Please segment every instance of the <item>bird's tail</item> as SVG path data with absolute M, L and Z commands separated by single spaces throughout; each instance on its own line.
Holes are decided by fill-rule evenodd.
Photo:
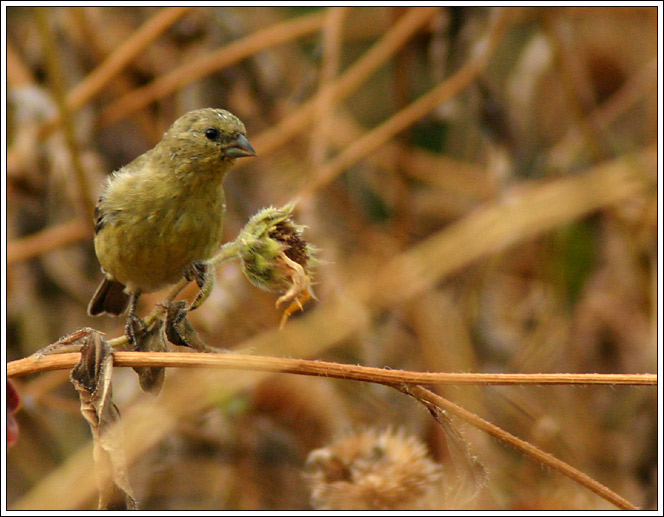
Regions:
M 99 286 L 88 306 L 88 315 L 95 316 L 106 313 L 112 315 L 118 316 L 124 312 L 128 305 L 130 297 L 124 290 L 125 286 L 119 282 L 105 278 Z

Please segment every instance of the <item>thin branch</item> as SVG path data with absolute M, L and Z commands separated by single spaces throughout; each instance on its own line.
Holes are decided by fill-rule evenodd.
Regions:
M 657 57 L 642 67 L 638 72 L 631 76 L 624 86 L 598 107 L 588 116 L 588 125 L 600 131 L 606 131 L 610 125 L 646 96 L 649 92 L 657 87 Z M 575 125 L 569 128 L 566 135 L 562 138 L 551 148 L 545 152 L 545 168 L 563 170 L 569 168 L 571 162 L 581 149 L 584 143 L 584 139 L 581 134 L 579 126 Z
M 84 223 L 82 220 L 77 218 L 45 229 L 37 233 L 13 240 L 7 243 L 6 258 L 8 267 L 21 262 L 41 255 L 54 249 L 74 243 L 91 236 L 92 232 L 92 225 Z
M 557 57 L 556 61 L 570 114 L 579 130 L 583 145 L 590 153 L 594 161 L 599 161 L 605 158 L 606 154 L 603 149 L 598 129 L 592 123 L 592 119 L 583 114 L 595 104 L 594 94 L 586 68 L 581 62 L 577 45 L 574 40 L 573 34 L 568 24 L 550 11 L 543 19 L 542 26 L 545 34 L 551 43 Z
M 93 220 L 94 210 L 94 203 L 91 197 L 89 183 L 81 162 L 80 151 L 74 128 L 74 119 L 65 98 L 65 83 L 63 74 L 64 70 L 59 55 L 56 39 L 47 20 L 47 7 L 35 7 L 34 13 L 43 48 L 44 56 L 50 80 L 52 93 L 58 108 L 60 120 L 62 120 L 63 130 L 73 170 L 81 205 L 89 220 Z
M 549 384 L 598 384 L 657 385 L 657 374 L 480 374 L 413 372 L 298 359 L 266 357 L 236 354 L 167 353 L 149 352 L 113 352 L 114 366 L 144 367 L 149 366 L 171 366 L 195 368 L 214 368 L 262 372 L 289 373 L 385 384 L 451 413 L 488 434 L 506 443 L 577 482 L 620 508 L 636 510 L 635 506 L 611 490 L 570 465 L 457 405 L 416 384 L 476 384 L 481 385 L 532 384 L 536 385 Z M 22 360 L 12 362 L 7 365 L 8 378 L 54 369 L 71 369 L 80 361 L 80 352 L 39 357 L 34 355 Z
M 17 88 L 32 84 L 35 82 L 34 77 L 31 71 L 15 48 L 10 39 L 6 39 L 5 43 L 6 59 L 6 66 L 7 82 L 9 87 Z
M 261 156 L 265 156 L 293 138 L 297 134 L 306 129 L 314 120 L 319 100 L 323 96 L 329 99 L 329 103 L 340 102 L 361 85 L 434 15 L 438 8 L 424 7 L 413 7 L 393 27 L 360 58 L 332 83 L 328 84 L 326 88 L 318 91 L 317 95 L 295 111 L 289 114 L 279 123 L 252 139 Z
M 639 510 L 636 506 L 597 481 L 563 461 L 527 442 L 513 435 L 473 413 L 434 393 L 420 386 L 409 386 L 399 390 L 415 397 L 419 400 L 428 402 L 454 415 L 468 423 L 507 444 L 575 481 L 620 508 L 626 510 Z
M 297 197 L 306 197 L 312 195 L 315 191 L 328 183 L 350 166 L 391 139 L 397 134 L 423 117 L 442 103 L 455 95 L 474 80 L 484 68 L 508 25 L 509 17 L 508 12 L 504 9 L 499 11 L 486 37 L 478 46 L 479 52 L 452 76 L 369 132 L 354 142 L 332 160 L 319 169 L 314 179 L 301 190 Z
M 231 353 L 210 354 L 204 353 L 129 352 L 114 351 L 114 367 L 157 367 L 208 368 L 285 373 L 387 384 L 411 383 L 415 384 L 462 385 L 657 385 L 657 374 L 579 374 L 559 373 L 513 374 L 456 373 L 416 372 L 301 359 L 270 357 Z M 67 353 L 42 356 L 33 355 L 23 359 L 11 362 L 7 366 L 7 376 L 11 378 L 51 370 L 72 368 L 80 359 L 80 353 Z
M 313 167 L 320 165 L 325 159 L 327 152 L 328 128 L 331 122 L 330 117 L 334 108 L 333 100 L 330 94 L 330 90 L 326 90 L 325 86 L 334 80 L 339 68 L 342 43 L 342 32 L 344 19 L 348 13 L 348 7 L 333 7 L 328 12 L 322 32 L 322 56 L 319 80 L 319 90 L 321 94 L 316 96 L 315 121 L 312 133 L 309 151 L 310 161 Z
M 141 88 L 135 89 L 106 108 L 102 113 L 100 119 L 100 126 L 109 125 L 190 83 L 208 75 L 215 71 L 234 64 L 263 50 L 286 42 L 311 33 L 319 29 L 325 17 L 323 12 L 317 12 L 310 15 L 298 17 L 263 29 L 222 47 L 215 52 L 204 55 L 177 68 L 158 78 L 151 83 Z
M 106 18 L 96 19 L 90 15 L 90 7 L 78 6 L 70 9 L 68 13 L 80 33 L 80 36 L 90 48 L 90 52 L 94 63 L 103 63 L 71 91 L 68 98 L 83 106 L 86 101 L 85 83 L 90 84 L 89 88 L 90 94 L 94 96 L 99 89 L 92 87 L 93 83 L 97 83 L 103 86 L 107 85 L 106 97 L 115 99 L 124 95 L 136 87 L 135 82 L 119 68 L 111 76 L 114 66 L 114 59 L 121 62 L 115 41 L 109 41 L 108 35 L 103 29 Z M 141 34 L 141 39 L 158 34 L 158 30 L 172 22 L 172 17 L 177 18 L 179 9 L 168 8 L 157 12 L 146 24 L 137 30 L 134 34 Z M 140 111 L 133 116 L 141 130 L 149 137 L 149 141 L 158 141 L 164 133 L 156 127 L 155 122 L 148 111 Z M 106 82 L 102 82 L 102 78 L 108 78 Z M 182 12 L 188 12 L 186 7 Z M 139 46 L 143 44 L 140 40 Z
M 373 153 L 366 155 L 365 160 L 373 166 L 392 172 L 396 170 L 395 163 L 392 157 L 401 153 L 408 153 L 408 160 L 403 163 L 403 172 L 409 176 L 438 189 L 450 190 L 455 194 L 475 200 L 480 201 L 486 200 L 496 193 L 484 168 L 477 164 L 452 158 L 446 155 L 435 153 L 419 148 L 407 147 L 393 138 L 383 144 L 380 153 Z M 354 118 L 347 113 L 337 111 L 332 118 L 328 136 L 330 147 L 342 150 L 361 138 L 366 131 Z
M 392 259 L 371 278 L 367 278 L 365 288 L 375 304 L 387 305 L 407 299 L 429 288 L 447 275 L 481 257 L 503 250 L 516 243 L 551 230 L 600 209 L 651 191 L 656 182 L 657 160 L 656 146 L 652 146 L 634 154 L 624 155 L 614 160 L 603 162 L 589 169 L 586 173 L 521 189 L 518 194 L 506 194 L 503 199 L 485 205 Z M 382 302 L 376 299 L 382 296 L 386 297 Z
M 79 109 L 97 94 L 118 74 L 143 51 L 146 47 L 183 16 L 194 7 L 167 7 L 162 9 L 139 28 L 112 54 L 80 83 L 69 92 L 66 98 L 67 107 L 73 112 Z M 47 122 L 43 128 L 40 136 L 47 136 L 61 121 L 60 117 Z

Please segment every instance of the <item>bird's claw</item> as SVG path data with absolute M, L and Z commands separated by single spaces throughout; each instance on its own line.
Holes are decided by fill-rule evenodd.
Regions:
M 187 310 L 191 311 L 197 309 L 207 298 L 213 289 L 215 282 L 214 268 L 211 267 L 207 262 L 199 261 L 195 261 L 185 268 L 184 276 L 188 281 L 195 280 L 200 290 L 198 294 Z
M 195 280 L 199 288 L 203 288 L 207 281 L 209 265 L 202 261 L 194 261 L 186 267 L 183 274 L 185 278 L 189 281 Z

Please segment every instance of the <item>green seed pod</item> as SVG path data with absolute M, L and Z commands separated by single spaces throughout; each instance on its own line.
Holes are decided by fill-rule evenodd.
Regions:
M 275 305 L 279 306 L 282 302 L 292 302 L 289 308 L 285 310 L 282 326 L 286 318 L 312 296 L 310 267 L 314 261 L 311 256 L 315 249 L 305 241 L 301 235 L 305 227 L 294 223 L 291 217 L 295 204 L 291 203 L 280 208 L 266 207 L 253 216 L 245 226 L 237 239 L 243 272 L 251 283 L 262 289 L 282 294 Z

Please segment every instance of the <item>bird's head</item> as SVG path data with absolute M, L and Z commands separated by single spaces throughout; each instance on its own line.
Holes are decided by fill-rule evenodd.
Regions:
M 188 112 L 175 121 L 164 135 L 159 145 L 168 149 L 177 154 L 179 160 L 185 159 L 190 162 L 200 162 L 231 161 L 243 157 L 256 156 L 256 152 L 248 141 L 244 124 L 234 115 L 224 109 L 206 108 Z

